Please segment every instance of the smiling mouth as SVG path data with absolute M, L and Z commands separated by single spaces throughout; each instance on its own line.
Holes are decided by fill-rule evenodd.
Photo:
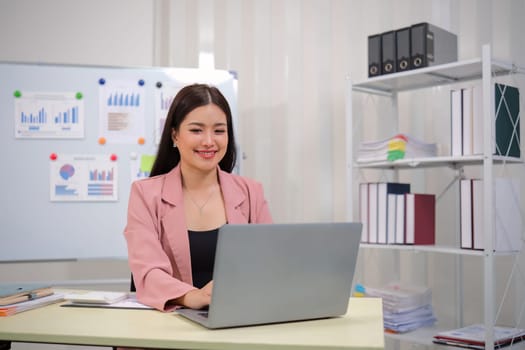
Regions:
M 196 151 L 197 154 L 204 158 L 213 158 L 215 156 L 216 152 L 217 151 Z

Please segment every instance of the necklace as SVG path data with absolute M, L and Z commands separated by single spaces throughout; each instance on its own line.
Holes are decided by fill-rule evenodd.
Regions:
M 204 202 L 200 205 L 195 201 L 190 192 L 186 187 L 185 189 L 186 193 L 191 202 L 198 208 L 200 216 L 201 214 L 202 216 L 204 207 L 205 207 L 213 196 L 215 192 L 216 191 L 212 188 L 208 197 Z

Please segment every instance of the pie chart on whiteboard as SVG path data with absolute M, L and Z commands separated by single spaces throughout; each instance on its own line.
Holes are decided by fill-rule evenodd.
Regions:
M 65 180 L 67 180 L 73 176 L 75 172 L 75 171 L 74 167 L 70 164 L 66 164 L 62 166 L 59 171 L 60 176 Z

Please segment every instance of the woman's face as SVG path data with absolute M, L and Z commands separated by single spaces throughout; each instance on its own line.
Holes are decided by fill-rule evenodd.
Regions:
M 225 114 L 216 104 L 209 104 L 204 106 L 198 107 L 189 113 L 182 122 L 178 131 L 172 130 L 172 136 L 173 140 L 179 150 L 181 158 L 181 166 L 193 168 L 196 170 L 207 171 L 214 170 L 225 155 L 227 148 L 228 142 L 227 119 Z

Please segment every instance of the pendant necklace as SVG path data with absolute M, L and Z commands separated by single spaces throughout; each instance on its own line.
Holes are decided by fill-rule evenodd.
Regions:
M 214 189 L 212 189 L 210 194 L 203 204 L 199 205 L 193 198 L 190 193 L 190 192 L 186 187 L 186 193 L 191 202 L 198 208 L 200 216 L 201 214 L 202 216 L 204 207 L 206 206 L 214 194 L 215 193 Z

